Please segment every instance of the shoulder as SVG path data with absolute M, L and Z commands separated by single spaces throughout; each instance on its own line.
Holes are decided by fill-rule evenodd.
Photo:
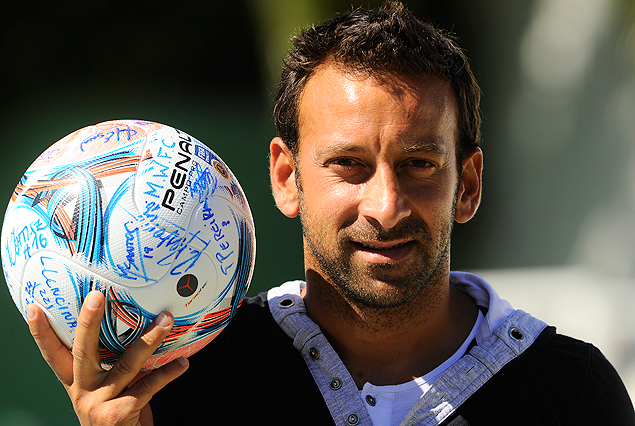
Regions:
M 293 342 L 276 323 L 269 309 L 266 292 L 245 299 L 230 323 L 211 343 L 189 358 L 190 366 L 186 372 L 154 396 L 151 403 L 155 424 L 204 424 L 214 419 L 209 414 L 211 410 L 234 413 L 242 418 L 239 423 L 251 424 L 268 419 L 278 419 L 281 412 L 300 418 L 299 424 L 332 424 L 328 410 L 302 356 L 293 346 Z M 182 399 L 182 395 L 188 395 L 187 407 L 175 407 L 174 402 Z M 316 414 L 307 418 L 305 410 L 311 410 Z
M 231 321 L 216 338 L 199 351 L 189 357 L 190 365 L 189 369 L 181 380 L 183 382 L 187 381 L 189 386 L 200 377 L 210 374 L 210 370 L 221 368 L 223 377 L 229 374 L 228 370 L 242 369 L 246 365 L 252 364 L 276 346 L 287 350 L 288 345 L 280 344 L 281 337 L 281 331 L 273 319 L 269 311 L 266 293 L 261 293 L 254 297 L 245 298 Z M 278 342 L 277 346 L 274 342 Z
M 457 410 L 457 414 L 468 420 L 468 424 L 505 424 L 513 418 L 518 418 L 525 422 L 516 424 L 635 425 L 635 413 L 625 386 L 614 368 L 596 346 L 555 332 L 555 328 L 548 327 L 530 348 L 503 368 Z M 492 416 L 496 417 L 501 423 L 493 420 Z

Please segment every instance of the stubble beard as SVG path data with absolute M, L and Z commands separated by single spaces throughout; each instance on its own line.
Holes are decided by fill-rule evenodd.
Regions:
M 446 220 L 441 220 L 434 239 L 425 223 L 420 219 L 412 217 L 404 218 L 393 228 L 386 230 L 377 224 L 356 222 L 345 224 L 338 232 L 335 247 L 329 247 L 327 237 L 317 221 L 307 213 L 301 190 L 299 194 L 300 214 L 305 242 L 313 258 L 317 260 L 324 278 L 334 286 L 345 299 L 359 307 L 375 310 L 382 310 L 400 307 L 413 301 L 425 291 L 427 295 L 425 302 L 430 308 L 438 302 L 443 281 L 442 279 L 449 270 L 450 242 L 453 224 L 454 208 Z M 415 242 L 415 255 L 406 263 L 358 264 L 353 259 L 354 241 L 401 241 L 405 239 Z

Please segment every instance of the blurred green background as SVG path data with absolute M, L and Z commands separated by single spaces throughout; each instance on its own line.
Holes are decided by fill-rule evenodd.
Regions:
M 207 144 L 229 164 L 247 194 L 255 217 L 258 247 L 256 269 L 249 295 L 283 282 L 303 277 L 300 224 L 279 214 L 269 192 L 267 146 L 274 133 L 270 104 L 289 36 L 310 23 L 316 23 L 338 11 L 360 6 L 377 6 L 377 1 L 312 0 L 154 1 L 48 1 L 14 2 L 0 17 L 0 200 L 6 200 L 27 166 L 48 146 L 77 128 L 112 119 L 134 118 L 161 122 L 179 128 Z M 483 203 L 474 221 L 456 228 L 453 249 L 453 269 L 481 270 L 586 265 L 601 274 L 635 279 L 635 232 L 631 227 L 635 206 L 635 6 L 634 0 L 407 0 L 403 2 L 419 16 L 457 34 L 470 57 L 483 90 L 485 172 Z M 77 424 L 64 390 L 41 357 L 7 291 L 0 289 L 0 316 L 3 349 L 0 353 L 0 426 L 61 425 Z M 628 343 L 626 349 L 635 354 L 635 345 Z

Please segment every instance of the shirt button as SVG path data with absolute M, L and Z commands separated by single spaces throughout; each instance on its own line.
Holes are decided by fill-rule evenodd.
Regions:
M 292 307 L 295 303 L 295 300 L 291 298 L 286 298 L 279 301 L 279 306 L 282 308 L 288 308 Z
M 347 424 L 353 426 L 358 424 L 359 422 L 359 417 L 355 414 L 350 414 L 347 418 Z
M 376 399 L 371 395 L 367 395 L 365 398 L 366 402 L 371 406 L 375 406 L 376 404 Z
M 524 336 L 522 332 L 522 331 L 517 328 L 512 328 L 509 333 L 510 337 L 514 340 L 516 341 L 520 341 L 524 340 Z
M 330 388 L 333 390 L 338 390 L 341 388 L 342 384 L 341 380 L 336 378 L 337 379 L 333 379 L 330 383 Z
M 312 348 L 309 348 L 308 353 L 311 358 L 315 360 L 319 358 L 320 354 L 318 349 L 314 347 L 310 347 Z

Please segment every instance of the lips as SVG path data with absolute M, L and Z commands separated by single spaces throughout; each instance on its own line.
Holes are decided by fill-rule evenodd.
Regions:
M 411 254 L 416 244 L 412 241 L 405 241 L 407 242 L 391 243 L 384 243 L 356 242 L 357 252 L 363 260 L 373 263 L 388 263 L 400 261 L 406 259 Z
M 365 243 L 357 243 L 360 245 L 364 248 L 366 249 L 377 250 L 387 250 L 401 247 L 407 244 L 407 242 L 403 242 L 405 243 L 400 243 L 388 246 L 377 246 Z

